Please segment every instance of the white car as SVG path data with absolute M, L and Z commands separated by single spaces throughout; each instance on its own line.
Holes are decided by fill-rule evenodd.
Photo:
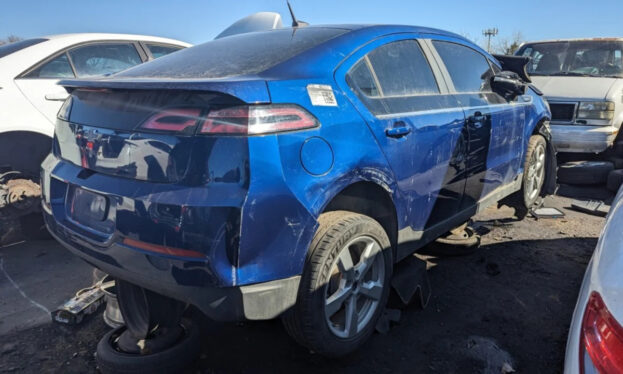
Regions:
M 593 373 L 609 374 L 623 373 L 623 245 L 623 188 L 621 188 L 611 207 L 603 230 L 586 272 L 575 309 L 567 343 L 564 374 Z
M 623 38 L 598 38 L 594 39 L 577 39 L 531 42 L 521 45 L 516 54 L 533 58 L 527 69 L 534 84 L 542 91 L 550 106 L 552 117 L 550 125 L 554 144 L 559 152 L 584 153 L 599 153 L 613 146 L 615 142 L 623 121 Z
M 181 41 L 165 38 L 139 35 L 82 33 L 57 35 L 25 40 L 0 46 L 0 211 L 5 206 L 13 206 L 11 214 L 22 215 L 36 209 L 39 187 L 37 183 L 40 163 L 50 151 L 57 113 L 68 95 L 64 88 L 56 84 L 62 79 L 100 76 L 112 74 L 192 45 Z

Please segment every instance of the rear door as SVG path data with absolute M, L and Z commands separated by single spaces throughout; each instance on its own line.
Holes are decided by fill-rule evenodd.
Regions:
M 448 40 L 432 40 L 431 45 L 440 60 L 441 68 L 445 70 L 450 90 L 454 93 L 465 113 L 467 130 L 469 137 L 467 153 L 467 180 L 464 200 L 461 207 L 466 208 L 474 205 L 498 188 L 509 184 L 516 178 L 521 164 L 525 114 L 524 106 L 517 101 L 509 102 L 491 90 L 490 79 L 497 68 L 483 54 L 458 41 Z
M 405 209 L 400 221 L 404 221 L 415 231 L 420 231 L 455 215 L 460 207 L 465 181 L 465 145 L 466 135 L 463 131 L 464 115 L 455 98 L 449 94 L 437 66 L 430 63 L 421 42 L 414 37 L 403 34 L 375 41 L 353 54 L 336 72 L 338 83 L 362 115 L 378 142 L 394 174 L 403 203 L 398 209 Z
M 130 41 L 114 42 L 110 41 L 85 44 L 60 52 L 45 60 L 17 78 L 15 82 L 21 91 L 28 99 L 50 122 L 54 123 L 62 102 L 69 96 L 64 88 L 57 84 L 61 79 L 72 78 L 84 78 L 115 73 L 141 63 L 147 58 L 136 47 L 136 43 Z

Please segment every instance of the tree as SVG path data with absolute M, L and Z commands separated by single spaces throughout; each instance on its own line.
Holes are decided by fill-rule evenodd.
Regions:
M 499 40 L 497 44 L 493 48 L 495 53 L 501 54 L 510 55 L 514 54 L 522 43 L 524 39 L 521 32 L 515 32 L 511 38 L 503 38 Z
M 5 39 L 0 39 L 0 45 L 16 42 L 24 39 L 20 37 L 15 35 L 10 35 Z

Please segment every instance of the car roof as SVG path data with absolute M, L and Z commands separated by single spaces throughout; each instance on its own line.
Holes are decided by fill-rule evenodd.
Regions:
M 623 37 L 597 37 L 595 38 L 580 38 L 558 39 L 553 39 L 534 41 L 530 41 L 522 43 L 522 45 L 529 44 L 549 43 L 562 42 L 575 42 L 598 41 L 623 41 Z
M 43 36 L 41 37 L 52 41 L 62 41 L 68 43 L 79 43 L 89 41 L 118 40 L 131 40 L 150 41 L 171 44 L 182 45 L 186 47 L 191 46 L 191 44 L 182 41 L 164 37 L 146 35 L 134 34 L 108 33 L 70 33 L 66 34 L 59 34 Z

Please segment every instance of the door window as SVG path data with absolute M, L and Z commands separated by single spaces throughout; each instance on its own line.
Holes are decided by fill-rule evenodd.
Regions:
M 441 58 L 451 78 L 457 92 L 463 93 L 472 92 L 490 92 L 490 78 L 494 74 L 486 58 L 480 53 L 470 48 L 455 43 L 438 41 L 433 41 L 433 44 Z
M 63 54 L 42 65 L 36 69 L 27 74 L 24 78 L 47 78 L 52 79 L 73 78 L 74 74 L 66 54 L 64 52 Z
M 146 46 L 150 52 L 154 59 L 157 58 L 161 57 L 179 50 L 183 47 L 168 45 L 162 45 L 145 43 Z
M 78 77 L 85 77 L 98 76 L 112 74 L 142 63 L 140 56 L 134 45 L 130 43 L 100 43 L 76 48 L 68 52 L 75 68 Z
M 439 88 L 431 68 L 417 41 L 413 40 L 404 40 L 389 43 L 381 46 L 369 53 L 357 62 L 349 71 L 346 76 L 347 83 L 373 114 L 377 115 L 431 109 L 438 107 L 440 101 L 438 97 L 431 95 L 440 93 Z

